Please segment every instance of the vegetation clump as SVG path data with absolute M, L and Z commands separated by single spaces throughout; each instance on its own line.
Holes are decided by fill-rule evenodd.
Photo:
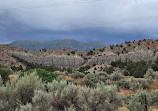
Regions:
M 126 102 L 127 104 L 126 103 L 127 108 L 131 111 L 148 111 L 149 109 L 149 104 L 148 93 L 145 91 L 139 91 L 134 95 L 128 95 L 127 98 Z
M 48 82 L 52 82 L 53 80 L 57 80 L 57 75 L 55 75 L 55 74 L 44 69 L 38 69 L 40 68 L 36 69 L 32 69 L 22 73 L 21 76 L 28 75 L 34 72 L 36 72 L 38 76 L 42 79 L 42 81 Z
M 98 83 L 95 88 L 90 88 L 86 86 L 77 86 L 73 84 L 69 83 L 68 85 L 66 81 L 60 81 L 60 82 L 55 80 L 51 82 L 45 83 L 44 84 L 38 76 L 36 72 L 33 72 L 33 73 L 16 78 L 11 84 L 9 83 L 0 86 L 0 95 L 1 93 L 0 102 L 0 110 L 3 111 L 48 111 L 52 110 L 59 111 L 100 111 L 105 110 L 112 111 L 117 110 L 120 105 L 121 107 L 121 99 L 119 95 L 118 96 L 118 91 L 116 86 L 112 86 L 110 85 L 106 86 L 102 83 Z M 0 79 L 0 82 L 3 83 L 2 79 Z
M 0 76 L 2 77 L 4 84 L 8 79 L 9 81 L 9 75 L 12 74 L 13 74 L 13 72 L 10 68 L 6 67 L 0 66 Z
M 111 62 L 111 65 L 114 67 L 118 67 L 122 69 L 125 69 L 124 73 L 126 77 L 127 76 L 133 76 L 137 78 L 143 78 L 146 73 L 148 69 L 148 65 L 147 62 L 143 61 L 144 60 L 137 62 L 130 62 L 132 61 L 127 62 L 123 62 L 119 60 L 114 62 Z
M 82 78 L 86 75 L 78 71 L 76 71 L 71 74 L 70 75 L 71 77 L 77 79 L 78 78 Z
M 146 79 L 135 79 L 137 80 L 133 79 L 132 78 L 131 84 L 132 82 L 131 89 L 135 91 L 140 90 L 144 90 L 148 88 L 150 84 L 150 81 Z
M 104 70 L 109 74 L 110 74 L 114 72 L 115 71 L 113 67 L 111 66 L 112 67 L 108 67 Z

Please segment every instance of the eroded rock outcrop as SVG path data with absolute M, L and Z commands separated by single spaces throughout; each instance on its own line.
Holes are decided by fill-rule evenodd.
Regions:
M 20 58 L 26 61 L 34 63 L 40 64 L 44 66 L 53 66 L 63 68 L 72 68 L 74 69 L 80 67 L 84 62 L 83 58 L 80 57 L 75 55 L 75 56 L 60 55 L 50 54 L 44 53 L 40 55 L 30 54 L 32 53 L 18 52 L 9 52 L 10 54 Z
M 110 52 L 105 53 L 107 54 L 101 55 L 103 56 L 94 57 L 90 60 L 89 60 L 87 64 L 89 65 L 93 65 L 94 63 L 97 64 L 109 64 L 113 61 L 119 60 L 124 61 L 135 61 L 133 62 L 144 60 L 144 61 L 155 60 L 156 58 L 157 57 L 153 55 L 155 54 L 150 50 L 138 50 L 136 51 L 129 52 L 126 54 L 122 54 L 118 55 L 114 53 Z

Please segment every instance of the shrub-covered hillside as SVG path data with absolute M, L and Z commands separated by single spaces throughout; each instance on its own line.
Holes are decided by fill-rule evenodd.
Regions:
M 0 67 L 0 95 L 1 93 L 0 100 L 0 110 L 3 111 L 122 111 L 123 108 L 127 111 L 152 111 L 157 108 L 158 104 L 157 98 L 158 94 L 158 72 L 151 69 L 147 69 L 145 73 L 143 78 L 136 78 L 131 75 L 126 76 L 121 72 L 114 70 L 110 73 L 106 70 L 95 73 L 85 73 L 77 71 L 61 73 L 61 74 L 55 72 L 51 72 L 44 69 L 33 69 L 23 72 L 17 72 L 19 73 L 13 72 L 10 68 L 4 67 Z M 113 65 L 117 66 L 122 62 L 117 61 L 119 62 L 113 63 Z M 124 63 L 124 67 L 129 65 Z M 14 74 L 14 78 L 11 78 L 13 74 Z M 88 68 L 88 66 L 85 67 Z
M 3 57 L 0 58 L 1 63 L 0 70 L 0 111 L 153 111 L 158 110 L 158 62 L 157 51 L 153 50 L 153 47 L 156 46 L 157 41 L 148 40 L 139 41 L 127 42 L 121 45 L 111 46 L 107 48 L 98 50 L 94 49 L 86 52 L 87 51 L 61 50 L 47 50 L 45 49 L 37 51 L 18 49 L 20 48 L 9 46 L 4 46 L 0 48 L 0 53 Z M 123 51 L 124 49 L 123 53 L 117 53 L 116 50 Z M 146 49 L 146 46 L 150 46 L 150 47 Z

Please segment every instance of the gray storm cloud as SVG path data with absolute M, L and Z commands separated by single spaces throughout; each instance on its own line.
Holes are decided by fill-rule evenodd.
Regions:
M 54 1 L 48 0 L 13 0 L 15 1 L 7 0 L 3 1 L 1 0 L 0 2 L 0 6 L 1 8 L 0 13 L 9 13 L 14 20 L 24 24 L 26 24 L 33 27 L 42 28 L 54 29 L 57 28 L 68 28 L 81 27 L 102 26 L 111 27 L 120 29 L 136 29 L 134 28 L 148 29 L 152 27 L 156 27 L 157 25 L 157 19 L 151 20 L 143 20 L 138 22 L 117 23 L 117 25 L 114 21 L 127 19 L 138 18 L 154 16 L 156 16 L 158 12 L 158 1 L 156 0 L 86 0 L 88 1 L 80 0 L 52 0 Z
M 60 30 L 65 31 L 65 30 L 85 28 L 94 27 L 101 27 L 106 29 L 109 28 L 109 31 L 114 31 L 118 33 L 120 32 L 141 31 L 147 32 L 153 37 L 157 35 L 158 25 L 158 1 L 156 0 L 85 0 L 47 0 L 4 0 L 0 0 L 0 25 L 1 23 L 0 30 L 0 35 L 3 31 L 4 36 L 3 28 L 8 28 L 10 24 L 22 24 L 30 28 L 37 29 Z

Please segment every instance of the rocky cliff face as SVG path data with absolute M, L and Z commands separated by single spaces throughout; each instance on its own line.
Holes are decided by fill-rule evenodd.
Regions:
M 105 65 L 112 63 L 110 62 L 118 60 L 125 61 L 135 61 L 133 62 L 144 60 L 144 61 L 155 60 L 157 58 L 151 50 L 139 50 L 135 51 L 129 52 L 125 54 L 122 54 L 118 55 L 114 53 L 108 52 L 105 54 L 101 56 L 95 57 L 89 60 L 87 64 L 89 65 L 93 65 L 94 63 L 97 64 L 107 64 Z
M 83 58 L 80 57 L 75 55 L 75 56 L 59 55 L 45 53 L 41 53 L 40 55 L 28 53 L 22 52 L 17 52 L 13 51 L 15 52 L 9 52 L 10 54 L 20 58 L 26 61 L 34 63 L 40 64 L 44 66 L 53 66 L 61 68 L 70 68 L 74 69 L 80 67 L 84 62 Z

